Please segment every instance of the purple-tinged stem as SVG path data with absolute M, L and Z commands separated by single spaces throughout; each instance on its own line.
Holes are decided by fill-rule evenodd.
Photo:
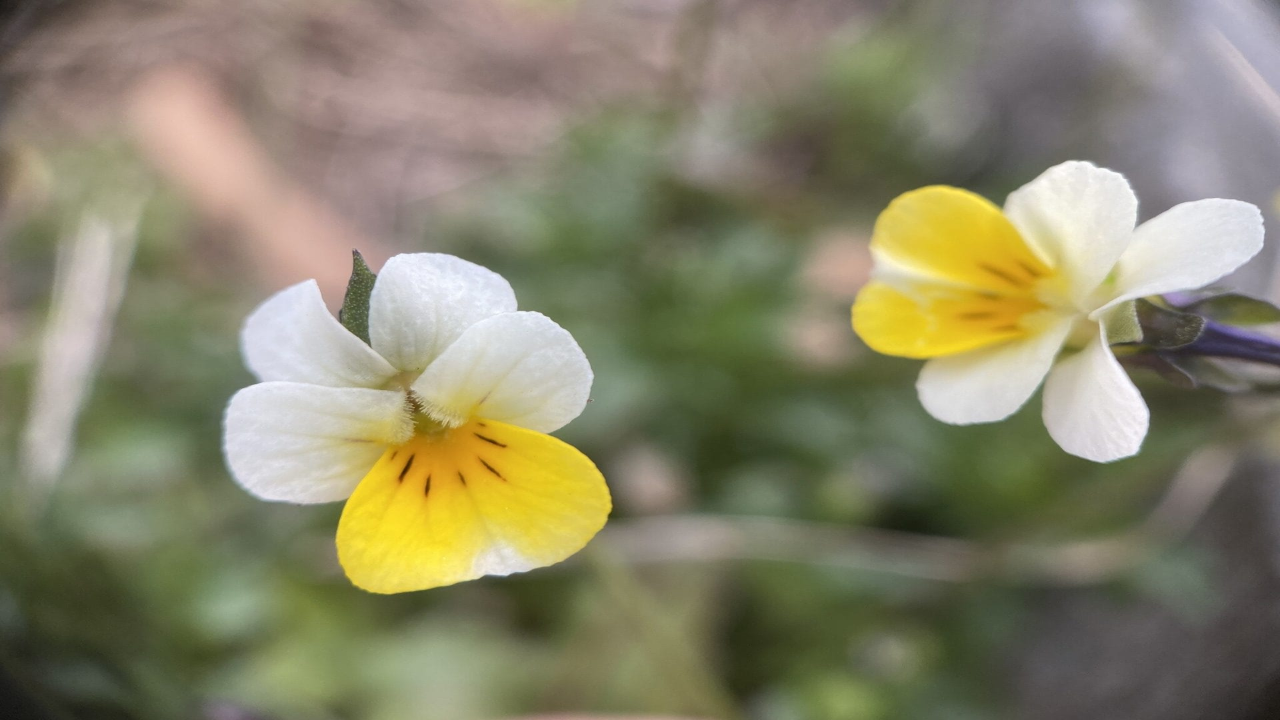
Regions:
M 1162 352 L 1172 355 L 1188 355 L 1239 359 L 1280 366 L 1280 340 L 1263 334 L 1209 321 L 1198 338 L 1191 343 L 1182 347 Z

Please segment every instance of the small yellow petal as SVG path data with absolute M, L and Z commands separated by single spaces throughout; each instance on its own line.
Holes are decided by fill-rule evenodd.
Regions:
M 1051 270 L 1031 249 L 998 207 L 981 196 L 961 189 L 944 186 L 930 186 L 906 193 L 893 200 L 876 221 L 871 246 L 879 256 L 924 275 L 997 293 L 1028 292 L 1035 281 L 1049 274 Z
M 928 358 L 961 353 L 1027 335 L 1025 319 L 1045 308 L 1038 296 L 1052 283 L 1052 270 L 1030 248 L 999 208 L 977 194 L 951 187 L 933 186 L 902 194 L 877 219 L 871 246 L 877 259 L 879 280 L 862 289 L 853 307 L 853 327 L 868 346 L 881 353 L 914 358 Z
M 346 504 L 337 532 L 339 560 L 353 584 L 371 592 L 391 593 L 439 587 L 492 574 L 519 572 L 556 563 L 577 552 L 603 527 L 612 505 L 603 476 L 591 461 L 574 448 L 550 436 L 490 420 L 474 420 L 439 436 L 418 436 L 405 445 L 387 452 L 360 484 Z
M 871 349 L 884 354 L 919 359 L 955 354 L 988 346 L 1029 334 L 1022 321 L 1043 307 L 1034 298 L 1016 297 L 994 297 L 978 291 L 942 285 L 920 285 L 907 294 L 883 282 L 873 281 L 860 290 L 853 307 L 852 318 L 854 330 Z

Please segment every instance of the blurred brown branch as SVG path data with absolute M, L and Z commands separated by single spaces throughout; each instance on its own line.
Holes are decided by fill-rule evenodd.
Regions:
M 209 78 L 193 68 L 173 67 L 152 72 L 138 83 L 129 102 L 129 115 L 138 143 L 159 171 L 180 187 L 204 216 L 229 227 L 243 255 L 270 285 L 277 286 L 315 277 L 326 297 L 337 302 L 347 281 L 349 251 L 358 247 L 376 268 L 390 254 L 382 245 L 362 235 L 291 180 L 281 175 L 240 117 Z

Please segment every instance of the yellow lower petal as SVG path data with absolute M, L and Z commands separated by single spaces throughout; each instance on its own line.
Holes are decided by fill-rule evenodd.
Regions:
M 944 186 L 930 186 L 906 193 L 893 200 L 876 221 L 871 246 L 881 255 L 913 270 L 952 282 L 999 293 L 1026 292 L 1040 279 L 1051 274 L 1051 270 L 1031 249 L 1000 208 L 979 195 L 961 189 Z
M 921 359 L 955 354 L 984 347 L 1027 335 L 1025 320 L 1044 308 L 1034 297 L 998 296 L 980 291 L 954 287 L 921 285 L 908 294 L 883 282 L 872 281 L 860 291 L 853 307 L 852 316 L 854 330 L 871 349 L 884 354 Z
M 391 593 L 439 587 L 488 575 L 503 575 L 553 564 L 577 552 L 603 527 L 612 505 L 603 476 L 591 461 L 573 447 L 553 437 L 491 420 L 475 420 L 441 435 L 416 437 L 405 445 L 387 452 L 360 484 L 345 506 L 336 535 L 339 559 L 352 583 L 370 592 Z

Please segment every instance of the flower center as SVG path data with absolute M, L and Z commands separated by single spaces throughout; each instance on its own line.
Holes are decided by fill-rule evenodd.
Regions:
M 402 372 L 394 376 L 383 385 L 383 389 L 403 391 L 406 395 L 406 410 L 413 419 L 415 436 L 430 438 L 442 437 L 450 430 L 465 424 L 468 418 L 433 404 L 419 396 L 411 387 L 421 373 L 409 372 Z
M 414 436 L 420 438 L 444 437 L 454 426 L 441 422 L 424 412 L 418 411 L 414 413 Z
M 443 436 L 453 429 L 465 425 L 468 419 L 433 404 L 423 399 L 410 389 L 407 393 L 407 402 L 414 421 L 414 431 L 416 436 L 429 437 L 439 437 Z
M 978 265 L 993 281 L 984 287 L 952 287 L 922 283 L 911 292 L 936 325 L 949 327 L 953 332 L 967 334 L 977 337 L 988 336 L 1022 335 L 1038 330 L 1047 318 L 1067 309 L 1069 305 L 1061 279 L 1051 272 L 1012 260 L 1006 263 L 983 262 Z

